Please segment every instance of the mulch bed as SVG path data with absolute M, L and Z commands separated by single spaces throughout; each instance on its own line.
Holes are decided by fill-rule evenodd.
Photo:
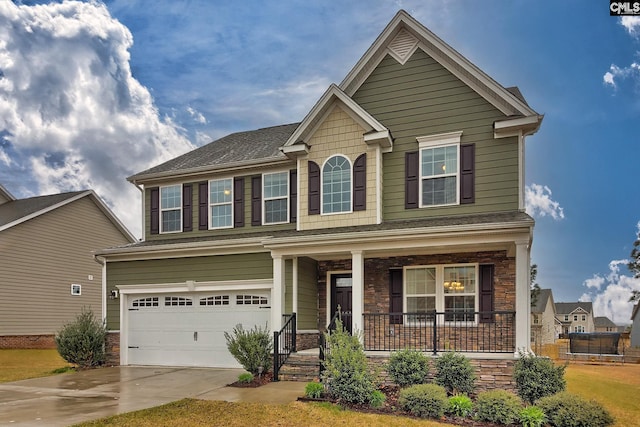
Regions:
M 272 373 L 268 372 L 259 376 L 255 376 L 252 381 L 248 383 L 237 381 L 228 385 L 229 387 L 246 388 L 256 388 L 271 382 L 273 377 Z

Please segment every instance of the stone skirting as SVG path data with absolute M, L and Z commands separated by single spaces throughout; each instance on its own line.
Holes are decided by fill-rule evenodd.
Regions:
M 106 339 L 106 359 L 105 364 L 108 366 L 120 366 L 120 332 L 108 332 Z
M 11 336 L 0 336 L 0 349 L 55 349 L 56 347 L 54 335 L 15 335 Z
M 306 331 L 304 332 L 297 332 L 296 337 L 296 348 L 298 351 L 310 349 L 318 347 L 319 343 L 319 331 Z

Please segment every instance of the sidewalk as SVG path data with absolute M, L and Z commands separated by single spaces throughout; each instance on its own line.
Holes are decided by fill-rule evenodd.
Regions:
M 302 382 L 280 381 L 278 382 L 272 382 L 257 388 L 246 388 L 228 387 L 220 388 L 195 396 L 196 399 L 211 400 L 219 400 L 231 402 L 245 402 L 275 404 L 285 404 L 291 402 L 296 401 L 298 397 L 304 396 L 304 391 L 306 383 Z

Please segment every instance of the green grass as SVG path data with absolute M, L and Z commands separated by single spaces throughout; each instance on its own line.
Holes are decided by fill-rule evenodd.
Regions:
M 54 349 L 41 350 L 31 349 L 0 349 L 0 383 L 15 381 L 32 378 L 58 374 L 72 369 L 70 365 L 59 356 L 58 352 Z

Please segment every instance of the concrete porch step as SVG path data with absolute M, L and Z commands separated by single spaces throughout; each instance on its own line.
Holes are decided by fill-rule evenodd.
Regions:
M 279 379 L 283 381 L 289 381 L 310 382 L 318 379 L 320 363 L 318 354 L 300 353 L 292 353 L 279 371 Z

